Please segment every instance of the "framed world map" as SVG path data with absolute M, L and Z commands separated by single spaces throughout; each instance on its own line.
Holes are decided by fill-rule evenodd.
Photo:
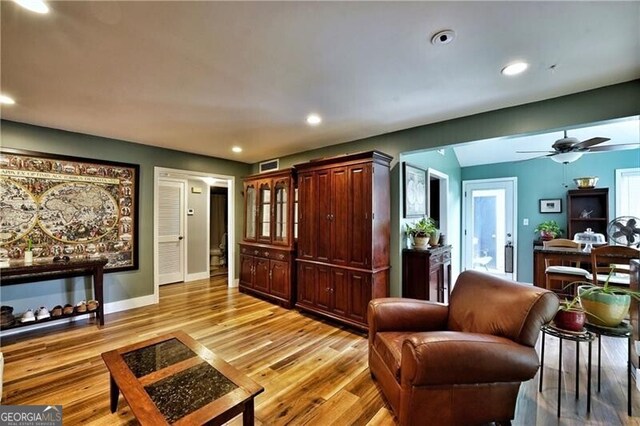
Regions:
M 3 148 L 0 152 L 0 247 L 11 260 L 24 258 L 24 252 L 31 242 L 34 261 L 52 261 L 54 257 L 86 258 L 103 257 L 108 259 L 106 271 L 138 269 L 137 227 L 138 223 L 138 191 L 139 165 L 110 162 Z

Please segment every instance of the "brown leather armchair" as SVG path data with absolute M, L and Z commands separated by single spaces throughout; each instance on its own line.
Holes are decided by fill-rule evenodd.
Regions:
M 451 294 L 449 305 L 421 300 L 397 298 L 374 299 L 368 305 L 369 337 L 369 367 L 372 375 L 378 382 L 401 425 L 470 425 L 494 421 L 509 424 L 514 415 L 517 396 L 521 382 L 534 378 L 539 366 L 539 360 L 534 347 L 542 325 L 552 320 L 558 308 L 558 298 L 550 291 L 500 278 L 476 271 L 465 271 L 459 276 Z

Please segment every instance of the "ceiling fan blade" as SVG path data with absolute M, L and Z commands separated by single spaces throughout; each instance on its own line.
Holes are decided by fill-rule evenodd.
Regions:
M 573 146 L 573 148 L 582 149 L 588 148 L 595 145 L 611 140 L 608 138 L 596 137 L 578 143 Z
M 589 149 L 587 152 L 600 152 L 631 149 L 637 148 L 635 149 L 640 148 L 640 144 L 635 143 L 631 143 L 629 144 L 625 144 L 611 145 L 599 147 L 594 147 Z
M 516 153 L 550 153 L 554 154 L 557 152 L 553 151 L 539 151 L 535 150 L 537 151 L 516 151 Z

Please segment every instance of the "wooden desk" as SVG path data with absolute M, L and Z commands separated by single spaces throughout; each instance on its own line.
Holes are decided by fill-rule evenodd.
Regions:
M 117 411 L 119 393 L 122 393 L 129 406 L 141 425 L 223 425 L 242 412 L 244 426 L 254 425 L 254 398 L 264 390 L 259 384 L 217 356 L 201 344 L 182 331 L 178 331 L 104 353 L 102 357 L 110 373 L 111 393 L 111 413 Z
M 93 281 L 94 298 L 100 303 L 96 312 L 99 320 L 99 325 L 104 325 L 103 273 L 104 267 L 108 261 L 107 258 L 102 258 L 84 259 L 73 259 L 66 262 L 54 262 L 50 261 L 42 262 L 34 261 L 33 264 L 26 264 L 23 262 L 12 262 L 9 267 L 4 267 L 0 269 L 0 286 L 23 284 L 47 280 L 80 276 L 92 275 Z M 26 323 L 26 325 L 31 325 L 39 323 L 69 317 L 67 316 L 61 316 L 39 321 Z M 18 322 L 18 326 L 23 325 Z M 17 326 L 6 327 L 12 328 Z
M 546 260 L 559 263 L 566 262 L 580 262 L 582 268 L 589 269 L 591 262 L 591 254 L 571 248 L 555 247 L 545 248 L 541 246 L 534 247 L 533 264 L 533 284 L 539 287 L 545 288 L 545 278 Z M 611 263 L 624 264 L 629 264 L 633 257 L 623 256 L 610 256 Z

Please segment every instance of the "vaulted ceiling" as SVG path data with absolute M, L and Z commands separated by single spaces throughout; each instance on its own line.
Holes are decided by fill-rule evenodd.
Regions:
M 15 98 L 16 105 L 2 107 L 2 118 L 252 163 L 266 159 L 443 120 L 577 92 L 639 78 L 640 74 L 640 2 L 229 2 L 79 1 L 49 2 L 51 12 L 38 16 L 4 0 L 1 5 L 1 90 Z M 517 77 L 504 77 L 499 70 L 515 59 L 529 62 L 529 69 Z M 447 45 L 432 45 L 430 38 L 443 29 L 454 30 L 457 38 Z M 323 123 L 312 128 L 305 123 L 306 115 L 313 112 L 322 115 Z M 242 146 L 243 153 L 232 153 L 231 146 Z

